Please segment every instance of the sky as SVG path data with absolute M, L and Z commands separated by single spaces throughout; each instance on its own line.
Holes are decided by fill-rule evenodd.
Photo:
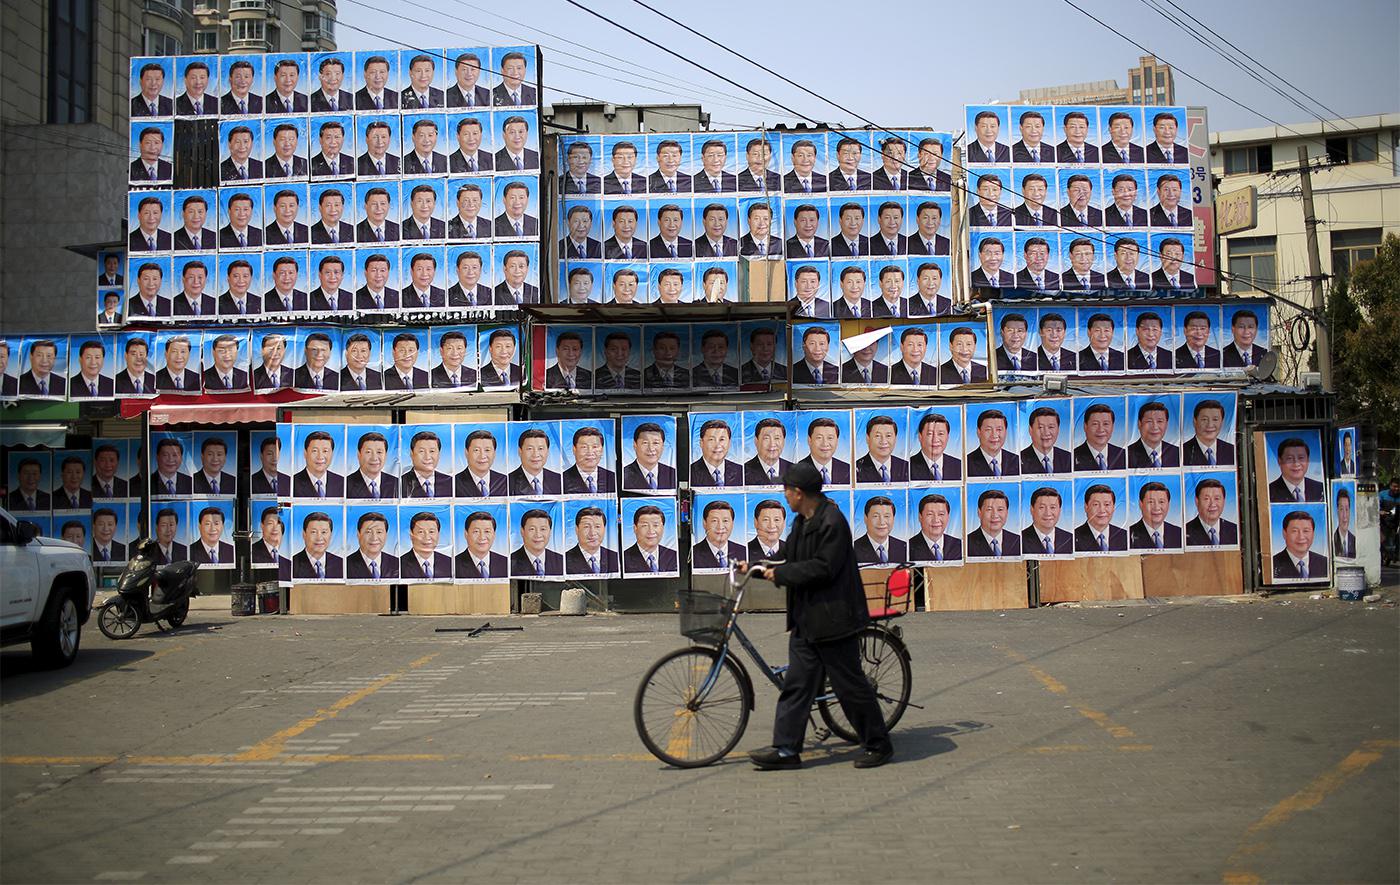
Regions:
M 707 0 L 698 4 L 645 0 L 689 26 L 841 106 L 811 96 L 666 21 L 631 0 L 580 0 L 585 6 L 740 84 L 736 87 L 561 0 L 522 0 L 499 11 L 471 0 L 339 0 L 338 47 L 352 50 L 401 45 L 423 48 L 539 43 L 544 49 L 545 103 L 596 100 L 618 103 L 701 103 L 716 130 L 809 119 L 838 126 L 925 127 L 961 131 L 962 105 L 1015 100 L 1022 89 L 1113 79 L 1121 85 L 1142 52 L 1061 0 L 946 3 L 927 0 L 884 0 L 875 4 L 817 2 L 756 4 L 751 0 Z M 1390 0 L 1233 0 L 1229 4 L 1193 0 L 1072 0 L 1175 67 L 1178 104 L 1207 106 L 1211 130 L 1222 131 L 1400 111 L 1400 4 Z M 1327 107 L 1322 110 L 1287 85 L 1278 87 L 1303 102 L 1306 112 L 1251 78 L 1155 11 L 1160 8 L 1179 16 L 1176 5 Z M 1249 61 L 1241 62 L 1271 82 L 1278 83 Z

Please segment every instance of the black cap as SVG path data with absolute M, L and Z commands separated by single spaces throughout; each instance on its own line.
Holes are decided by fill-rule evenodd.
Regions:
M 823 483 L 821 475 L 815 467 L 805 461 L 796 463 L 789 467 L 781 479 L 783 486 L 795 488 L 807 494 L 821 493 Z

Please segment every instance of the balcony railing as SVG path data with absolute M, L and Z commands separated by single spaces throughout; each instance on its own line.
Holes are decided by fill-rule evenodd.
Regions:
M 182 26 L 186 23 L 187 13 L 178 6 L 165 0 L 144 0 L 143 7 L 145 11 L 164 17 Z

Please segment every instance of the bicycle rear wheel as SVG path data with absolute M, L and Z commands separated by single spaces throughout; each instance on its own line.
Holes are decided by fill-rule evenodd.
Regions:
M 884 628 L 872 625 L 865 628 L 859 636 L 861 666 L 876 695 L 887 729 L 893 729 L 907 708 L 912 685 L 912 672 L 906 649 L 902 641 Z M 821 718 L 833 734 L 850 743 L 859 743 L 859 737 L 838 702 L 834 699 L 817 701 Z M 831 695 L 831 688 L 829 682 L 823 688 L 823 695 Z
M 737 744 L 745 730 L 752 705 L 752 690 L 736 662 L 727 656 L 721 661 L 714 685 L 698 703 L 696 697 L 720 658 L 718 649 L 696 647 L 675 650 L 664 656 L 649 669 L 638 688 L 634 702 L 634 722 L 642 742 L 652 754 L 665 763 L 679 768 L 693 768 L 709 765 L 727 755 Z

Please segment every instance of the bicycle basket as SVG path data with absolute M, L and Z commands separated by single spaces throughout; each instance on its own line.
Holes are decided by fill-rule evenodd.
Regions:
M 694 640 L 717 643 L 722 640 L 724 632 L 733 613 L 736 599 L 705 591 L 686 590 L 677 593 L 681 635 Z

